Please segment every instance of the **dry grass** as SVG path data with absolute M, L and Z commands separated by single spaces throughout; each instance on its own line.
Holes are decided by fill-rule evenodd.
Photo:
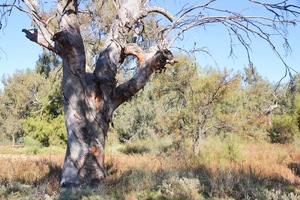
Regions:
M 107 155 L 106 162 L 108 176 L 106 187 L 107 198 L 124 199 L 170 199 L 174 198 L 181 199 L 188 198 L 193 199 L 193 197 L 187 195 L 199 193 L 194 199 L 202 199 L 201 196 L 212 198 L 247 198 L 249 199 L 261 197 L 265 197 L 277 195 L 289 195 L 284 192 L 293 192 L 296 196 L 291 196 L 289 199 L 299 198 L 300 182 L 299 172 L 300 160 L 300 152 L 291 146 L 251 143 L 243 147 L 243 159 L 240 163 L 230 160 L 226 163 L 214 160 L 208 163 L 204 163 L 191 156 L 185 156 L 188 154 L 173 154 L 166 157 L 151 154 L 137 155 L 113 154 Z M 27 199 L 23 197 L 29 195 L 28 199 L 43 199 L 50 197 L 54 199 L 59 198 L 59 177 L 64 155 L 22 155 L 0 154 L 0 198 L 9 199 Z M 217 152 L 210 151 L 211 155 Z
M 287 146 L 281 145 L 255 145 L 251 144 L 253 145 L 247 146 L 247 152 L 245 162 L 244 160 L 243 166 L 246 168 L 251 168 L 258 172 L 262 177 L 267 178 L 271 180 L 282 182 L 288 184 L 300 185 L 300 178 L 295 172 L 300 163 L 300 152 L 295 152 Z M 293 162 L 294 164 L 294 168 L 290 167 Z
M 14 155 L 2 154 L 0 157 L 0 166 L 1 170 L 0 177 L 0 183 L 6 187 L 6 188 L 14 190 L 14 189 L 18 190 L 18 188 L 14 188 L 16 183 L 20 183 L 21 190 L 32 187 L 40 189 L 36 193 L 41 192 L 45 194 L 52 195 L 58 192 L 59 188 L 59 182 L 58 182 L 60 174 L 63 159 L 62 155 L 49 156 L 43 155 Z

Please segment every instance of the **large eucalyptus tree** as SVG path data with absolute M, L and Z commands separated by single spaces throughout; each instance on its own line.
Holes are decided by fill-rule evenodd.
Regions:
M 81 17 L 88 14 L 91 18 L 96 17 L 96 13 L 86 9 L 85 4 L 89 3 L 91 8 L 96 5 L 97 1 L 79 0 L 57 0 L 53 17 L 41 9 L 43 3 L 36 0 L 8 0 L 1 5 L 1 24 L 5 23 L 6 17 L 11 13 L 12 9 L 16 9 L 27 14 L 32 19 L 35 29 L 23 29 L 27 38 L 60 56 L 62 60 L 63 70 L 63 87 L 65 118 L 68 136 L 67 149 L 60 183 L 61 187 L 73 187 L 84 185 L 100 188 L 105 179 L 104 156 L 105 139 L 112 119 L 113 113 L 120 105 L 129 99 L 145 86 L 151 75 L 156 71 L 164 68 L 166 64 L 175 62 L 170 49 L 175 44 L 177 39 L 188 30 L 194 27 L 203 27 L 207 24 L 218 23 L 224 26 L 228 31 L 228 36 L 231 41 L 238 40 L 248 52 L 250 48 L 246 38 L 250 38 L 250 33 L 261 38 L 270 45 L 282 61 L 288 72 L 292 70 L 286 64 L 272 42 L 269 31 L 278 33 L 285 41 L 285 27 L 290 24 L 295 25 L 295 19 L 288 20 L 286 14 L 296 17 L 299 13 L 299 7 L 284 0 L 279 2 L 265 3 L 254 0 L 245 0 L 245 2 L 260 6 L 270 12 L 273 16 L 246 16 L 234 11 L 215 6 L 216 0 L 208 0 L 204 3 L 199 5 L 187 5 L 180 9 L 179 13 L 174 17 L 166 10 L 157 6 L 149 6 L 149 0 L 117 0 L 107 1 L 114 4 L 114 16 L 109 25 L 101 24 L 97 28 L 110 27 L 104 35 L 105 39 L 98 53 L 93 72 L 87 65 L 87 43 L 82 33 Z M 170 24 L 165 24 L 165 28 L 157 33 L 156 42 L 143 47 L 137 43 L 130 43 L 129 37 L 137 33 L 137 24 L 152 13 L 159 13 L 169 20 Z M 138 61 L 135 67 L 135 73 L 129 80 L 122 83 L 117 83 L 118 66 L 123 63 L 125 58 L 131 55 L 136 56 Z M 190 2 L 198 4 L 197 0 Z M 229 44 L 232 49 L 233 42 Z M 103 5 L 106 1 L 100 1 Z

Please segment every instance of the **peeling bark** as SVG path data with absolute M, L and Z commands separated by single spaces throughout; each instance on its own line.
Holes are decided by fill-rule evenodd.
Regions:
M 62 50 L 63 70 L 63 84 L 64 100 L 65 120 L 68 136 L 67 150 L 61 177 L 61 187 L 74 187 L 82 185 L 86 185 L 92 187 L 102 188 L 103 182 L 105 180 L 104 161 L 104 152 L 105 138 L 108 128 L 108 124 L 101 116 L 97 116 L 96 107 L 94 100 L 96 96 L 95 93 L 95 88 L 87 84 L 87 78 L 85 66 L 85 51 L 78 21 L 76 15 L 76 9 L 77 3 L 74 1 L 59 1 L 58 5 L 58 9 L 62 17 L 60 23 L 60 31 L 55 34 L 53 38 L 59 45 Z
M 163 9 L 158 7 L 147 7 L 142 0 L 124 0 L 118 9 L 114 21 L 108 34 L 102 50 L 99 55 L 94 72 L 89 72 L 86 68 L 86 60 L 84 44 L 80 31 L 80 25 L 78 19 L 77 0 L 57 0 L 57 7 L 59 22 L 59 31 L 55 33 L 48 27 L 45 19 L 43 19 L 33 1 L 29 0 L 24 0 L 24 2 L 30 10 L 34 20 L 37 25 L 37 29 L 24 29 L 27 38 L 52 51 L 61 56 L 63 67 L 63 87 L 64 103 L 65 121 L 68 137 L 66 154 L 60 182 L 61 188 L 70 188 L 84 185 L 102 190 L 106 175 L 104 164 L 105 157 L 104 153 L 105 145 L 105 140 L 110 123 L 112 123 L 112 116 L 115 109 L 144 87 L 150 77 L 155 71 L 165 67 L 173 58 L 172 53 L 159 44 L 153 46 L 147 50 L 144 50 L 136 44 L 127 44 L 127 38 L 130 32 L 139 20 L 145 17 L 151 12 L 161 13 L 170 20 L 173 20 L 173 16 Z M 125 58 L 123 57 L 133 55 L 137 57 L 139 61 L 137 73 L 128 81 L 118 86 L 116 79 L 118 64 Z
M 126 39 L 129 32 L 134 27 L 136 22 L 147 15 L 147 11 L 139 0 L 128 0 L 124 2 L 117 12 L 114 23 L 108 35 L 104 46 L 96 63 L 96 67 L 94 73 L 86 73 L 85 62 L 85 51 L 76 14 L 76 1 L 59 0 L 58 3 L 58 9 L 61 16 L 60 27 L 60 31 L 54 34 L 53 40 L 58 43 L 61 50 L 61 56 L 63 60 L 63 85 L 65 105 L 65 119 L 68 135 L 68 140 L 67 149 L 64 166 L 62 172 L 61 187 L 73 187 L 84 185 L 102 190 L 106 175 L 104 165 L 104 157 L 105 140 L 109 125 L 112 121 L 112 116 L 115 109 L 144 87 L 152 73 L 164 66 L 173 56 L 167 49 L 161 50 L 156 47 L 144 52 L 141 48 L 136 45 L 127 45 Z M 141 66 L 136 75 L 129 81 L 117 87 L 116 75 L 117 73 L 117 66 L 121 59 L 122 55 L 130 55 L 140 56 Z M 141 54 L 128 51 L 130 46 L 135 47 L 130 50 L 139 50 Z

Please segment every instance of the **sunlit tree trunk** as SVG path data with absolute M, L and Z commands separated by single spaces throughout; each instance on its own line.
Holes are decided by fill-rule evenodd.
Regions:
M 97 115 L 95 103 L 95 96 L 93 92 L 87 88 L 84 77 L 71 70 L 70 63 L 67 58 L 63 58 L 63 67 L 64 73 L 63 78 L 64 98 L 65 122 L 67 129 L 68 136 L 67 149 L 65 160 L 62 172 L 61 183 L 61 187 L 71 187 L 81 185 L 86 185 L 95 187 L 99 187 L 105 178 L 104 163 L 104 152 L 105 138 L 108 128 L 108 122 L 104 120 L 102 115 Z
M 126 37 L 129 32 L 134 26 L 137 20 L 144 17 L 150 12 L 157 11 L 157 8 L 147 8 L 142 4 L 140 0 L 130 0 L 124 1 L 122 5 L 118 10 L 115 19 L 99 57 L 94 72 L 89 72 L 86 68 L 85 51 L 83 42 L 77 17 L 77 1 L 60 0 L 58 3 L 58 12 L 62 16 L 59 23 L 60 31 L 54 34 L 53 39 L 58 46 L 57 51 L 61 56 L 63 63 L 63 88 L 64 100 L 65 120 L 68 136 L 67 149 L 61 177 L 61 187 L 73 187 L 85 185 L 90 187 L 102 189 L 105 178 L 104 157 L 105 137 L 106 137 L 109 125 L 112 121 L 112 114 L 116 108 L 144 87 L 152 73 L 161 68 L 167 63 L 167 60 L 172 60 L 173 56 L 168 50 L 159 48 L 155 46 L 145 53 L 137 44 L 127 44 Z M 140 58 L 139 69 L 135 75 L 129 81 L 117 86 L 116 76 L 118 63 L 122 60 L 121 56 L 134 55 Z
M 62 0 L 58 2 L 58 11 L 62 17 L 59 23 L 60 29 L 53 37 L 54 41 L 58 43 L 63 65 L 63 91 L 64 99 L 65 121 L 68 136 L 67 149 L 61 177 L 61 187 L 72 187 L 81 185 L 85 185 L 93 187 L 101 187 L 102 183 L 105 178 L 104 163 L 104 152 L 105 138 L 108 128 L 108 121 L 104 119 L 105 115 L 97 112 L 95 89 L 93 82 L 93 78 L 91 73 L 86 73 L 86 59 L 84 46 L 77 17 L 77 1 L 72 1 Z

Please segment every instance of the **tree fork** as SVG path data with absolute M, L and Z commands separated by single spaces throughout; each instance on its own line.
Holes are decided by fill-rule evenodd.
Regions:
M 112 121 L 112 115 L 115 109 L 122 103 L 128 99 L 127 93 L 130 92 L 132 96 L 141 89 L 154 71 L 159 67 L 166 64 L 166 60 L 173 58 L 170 52 L 165 50 L 161 51 L 157 50 L 149 56 L 143 65 L 143 70 L 139 70 L 132 80 L 124 84 L 128 86 L 120 90 L 121 87 L 117 87 L 116 76 L 118 63 L 122 58 L 127 35 L 138 20 L 144 17 L 150 12 L 164 12 L 157 8 L 145 9 L 144 5 L 138 0 L 129 0 L 125 1 L 117 12 L 116 18 L 108 35 L 104 46 L 96 63 L 96 67 L 93 73 L 91 74 L 85 72 L 85 54 L 76 13 L 77 6 L 76 1 L 59 1 L 61 19 L 60 26 L 61 31 L 55 34 L 53 38 L 59 45 L 62 50 L 63 66 L 63 86 L 65 101 L 65 121 L 67 127 L 68 137 L 67 151 L 60 184 L 62 188 L 65 187 L 75 187 L 84 185 L 102 190 L 106 175 L 104 165 L 104 157 L 105 140 L 109 125 Z

